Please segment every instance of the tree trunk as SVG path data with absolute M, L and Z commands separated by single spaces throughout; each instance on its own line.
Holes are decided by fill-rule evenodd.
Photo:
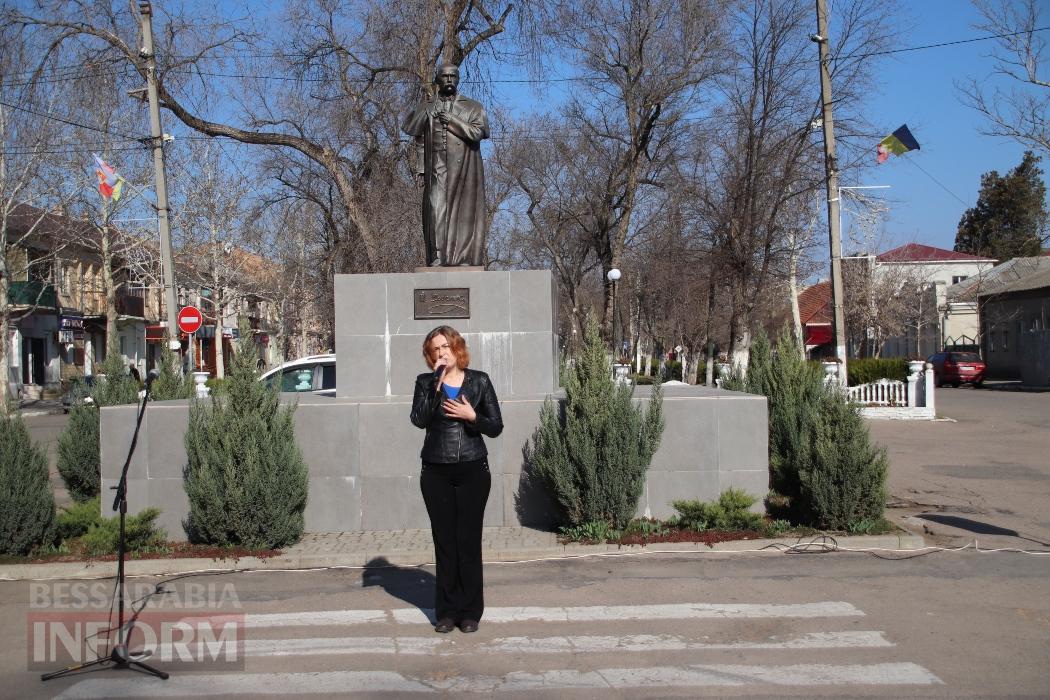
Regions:
M 4 272 L 0 276 L 0 418 L 5 417 L 9 414 L 9 399 L 13 398 L 10 393 L 10 370 L 11 366 L 10 357 L 10 314 L 8 304 L 8 276 L 6 272 L 6 265 L 1 262 L 0 272 Z
M 108 202 L 103 200 L 102 208 L 101 245 L 101 273 L 105 303 L 106 327 L 105 354 L 107 358 L 110 351 L 119 352 L 116 293 L 117 287 L 113 271 L 113 261 L 114 257 L 108 222 L 109 218 L 109 211 Z

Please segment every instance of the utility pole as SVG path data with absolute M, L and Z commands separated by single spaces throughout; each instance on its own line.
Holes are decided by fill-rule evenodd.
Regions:
M 827 199 L 832 287 L 833 327 L 837 358 L 841 361 L 839 368 L 839 380 L 844 386 L 847 381 L 847 365 L 843 303 L 844 294 L 843 290 L 841 256 L 840 207 L 838 181 L 838 171 L 832 111 L 831 77 L 829 63 L 827 15 L 826 0 L 816 0 L 818 30 L 810 39 L 818 44 L 820 63 L 822 122 L 824 142 Z
M 162 269 L 167 321 L 167 335 L 170 349 L 177 351 L 180 346 L 178 339 L 176 289 L 169 219 L 169 208 L 164 161 L 163 144 L 164 138 L 161 126 L 152 25 L 152 10 L 150 0 L 140 0 L 139 7 L 143 45 L 139 53 L 146 60 L 147 88 L 151 127 L 151 140 L 155 171 L 155 183 L 157 198 L 157 212 L 160 236 Z

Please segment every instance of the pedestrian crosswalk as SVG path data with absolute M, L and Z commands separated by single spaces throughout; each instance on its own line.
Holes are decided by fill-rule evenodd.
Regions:
M 864 612 L 846 601 L 820 601 L 797 603 L 678 603 L 642 605 L 487 608 L 480 633 L 437 635 L 428 628 L 434 612 L 417 608 L 283 612 L 245 611 L 237 616 L 244 632 L 238 645 L 239 667 L 198 669 L 191 664 L 177 664 L 166 682 L 129 673 L 74 679 L 57 698 L 279 696 L 371 694 L 504 693 L 529 691 L 551 697 L 571 690 L 589 698 L 611 690 L 639 694 L 643 690 L 717 693 L 717 689 L 745 688 L 768 694 L 840 687 L 845 695 L 852 688 L 930 687 L 943 683 L 934 673 L 905 657 L 886 632 L 872 628 Z M 172 658 L 171 650 L 157 647 L 152 658 Z

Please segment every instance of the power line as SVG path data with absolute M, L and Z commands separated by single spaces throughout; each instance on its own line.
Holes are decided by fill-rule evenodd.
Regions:
M 1012 37 L 1046 31 L 1050 26 L 1045 26 L 1027 30 L 896 49 L 832 56 L 832 60 L 856 59 L 933 49 Z M 305 82 L 309 83 L 330 82 L 331 78 L 321 77 L 286 76 L 245 73 L 229 73 L 214 71 L 180 69 L 167 72 L 178 75 L 198 75 L 207 77 L 268 80 L 284 82 Z M 496 79 L 487 81 L 475 80 L 462 81 L 464 85 L 481 84 L 536 84 L 590 81 L 594 76 L 568 76 L 566 77 L 548 77 L 537 79 Z M 61 77 L 36 81 L 42 83 L 74 80 L 104 74 L 100 71 L 87 73 L 73 74 Z M 245 54 L 233 53 L 232 56 L 265 58 L 270 57 L 291 58 L 301 56 L 297 54 Z M 416 80 L 397 80 L 383 84 L 392 85 L 416 85 Z M 12 87 L 30 85 L 32 81 L 1 83 L 5 87 Z M 806 65 L 818 62 L 820 59 L 807 59 L 786 65 Z M 350 82 L 366 83 L 373 81 L 368 78 L 351 78 Z M 191 58 L 188 56 L 172 55 L 172 58 Z M 109 62 L 116 62 L 115 58 Z
M 968 203 L 962 199 L 930 173 L 921 166 L 913 159 L 907 158 L 906 160 L 922 172 L 946 192 L 965 206 L 968 206 Z
M 0 104 L 9 108 L 43 118 L 63 123 L 72 126 L 102 133 L 110 136 L 114 136 L 128 140 L 140 140 L 135 137 L 127 134 L 118 134 L 99 127 L 94 126 L 81 123 L 61 117 L 36 111 L 29 108 L 7 103 L 0 99 Z

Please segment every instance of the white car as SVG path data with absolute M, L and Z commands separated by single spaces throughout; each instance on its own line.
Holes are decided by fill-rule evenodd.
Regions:
M 276 386 L 280 392 L 309 393 L 328 396 L 335 396 L 336 378 L 336 354 L 324 354 L 308 356 L 287 362 L 263 374 L 258 381 L 265 381 L 270 386 Z

